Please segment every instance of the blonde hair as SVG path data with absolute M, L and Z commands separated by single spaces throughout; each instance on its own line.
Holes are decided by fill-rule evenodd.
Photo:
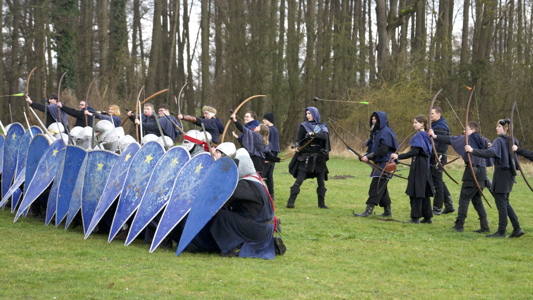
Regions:
M 262 137 L 262 141 L 264 145 L 268 145 L 269 143 L 269 134 L 270 130 L 269 130 L 268 126 L 264 125 L 265 124 L 260 124 L 259 127 L 259 134 L 261 134 L 263 138 Z
M 108 107 L 113 109 L 113 114 L 116 116 L 120 117 L 120 115 L 121 115 L 119 106 L 112 104 L 114 105 L 111 105 Z

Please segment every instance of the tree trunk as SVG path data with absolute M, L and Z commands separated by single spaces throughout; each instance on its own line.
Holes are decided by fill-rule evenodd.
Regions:
M 109 0 L 97 0 L 97 4 L 98 10 L 97 14 L 98 30 L 99 57 L 99 77 L 101 78 L 101 82 L 107 84 L 108 80 L 107 76 L 108 66 L 108 19 L 108 10 Z
M 154 7 L 153 22 L 152 39 L 148 71 L 145 90 L 148 96 L 156 92 L 156 79 L 161 47 L 162 41 L 161 30 L 162 32 L 161 23 L 162 5 L 161 1 L 154 1 Z

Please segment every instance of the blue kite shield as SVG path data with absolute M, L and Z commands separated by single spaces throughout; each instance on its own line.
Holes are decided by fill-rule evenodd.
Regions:
M 127 173 L 130 167 L 134 157 L 140 148 L 139 143 L 132 143 L 124 150 L 114 165 L 111 171 L 99 202 L 97 206 L 85 237 L 86 240 L 94 229 L 102 219 L 111 206 L 122 191 Z
M 189 215 L 182 234 L 177 250 L 176 255 L 179 256 L 182 252 L 225 203 L 232 195 L 238 183 L 238 172 L 237 167 L 233 160 L 227 157 L 222 157 L 215 162 L 209 169 L 206 175 L 200 183 L 201 189 L 198 190 L 196 195 L 193 200 Z
M 181 170 L 178 174 L 176 179 L 169 199 L 170 199 L 162 216 L 153 239 L 150 251 L 151 254 L 166 237 L 185 216 L 189 211 L 200 184 L 207 171 L 213 163 L 213 161 L 209 153 L 201 153 L 192 158 Z
M 17 160 L 18 152 L 19 147 L 24 135 L 25 131 L 23 127 L 20 123 L 13 123 L 9 129 L 6 138 L 4 146 L 3 168 L 2 175 L 2 198 L 8 191 L 13 179 L 15 173 Z
M 151 177 L 134 219 L 131 225 L 125 245 L 129 245 L 138 235 L 157 215 L 164 207 L 168 201 L 176 178 L 182 168 L 190 160 L 190 154 L 184 147 L 173 147 L 162 157 L 156 166 Z
M 84 180 L 86 171 L 87 159 L 87 154 L 84 159 L 76 180 L 75 186 L 70 199 L 69 207 L 67 215 L 67 220 L 65 226 L 65 230 L 67 230 L 69 226 L 76 216 L 78 212 L 81 208 L 82 196 Z
M 70 203 L 80 171 L 87 153 L 83 148 L 76 146 L 71 145 L 67 146 L 62 174 L 59 184 L 56 200 L 55 208 L 56 219 L 55 226 L 57 227 L 63 220 L 67 214 L 69 209 Z M 48 212 L 47 215 L 47 222 L 49 222 L 48 217 Z
M 60 140 L 56 140 L 46 151 L 39 162 L 37 169 L 34 176 L 28 186 L 22 202 L 17 212 L 14 222 L 18 219 L 21 214 L 28 209 L 31 204 L 44 192 L 54 179 L 60 163 L 60 153 L 63 148 L 64 150 L 64 143 Z
M 34 136 L 30 144 L 27 155 L 26 162 L 25 178 L 24 193 L 27 193 L 28 186 L 32 179 L 39 164 L 39 162 L 44 154 L 50 146 L 50 140 L 44 135 L 41 134 Z M 27 210 L 24 214 L 24 218 L 26 216 Z M 14 192 L 17 193 L 17 191 Z
M 8 191 L 4 196 L 0 204 L 1 205 L 7 201 L 11 195 L 15 195 L 12 200 L 11 211 L 13 213 L 18 203 L 21 193 L 20 187 L 25 181 L 26 162 L 29 146 L 32 140 L 32 136 L 42 133 L 38 127 L 34 126 L 30 130 L 26 131 L 24 135 L 18 150 L 16 170 L 15 171 L 15 178 L 11 186 Z M 17 194 L 14 192 L 18 190 Z
M 49 196 L 47 200 L 46 213 L 45 225 L 47 226 L 54 215 L 55 215 L 57 203 L 57 197 L 59 186 L 63 173 L 67 148 L 67 147 L 63 148 L 58 155 L 60 155 L 59 161 L 59 165 L 56 172 L 55 178 L 50 191 Z
M 0 135 L 0 174 L 1 174 L 3 169 L 3 165 L 4 149 L 5 139 L 3 135 Z
M 146 183 L 149 179 L 156 164 L 164 154 L 164 150 L 161 145 L 154 141 L 145 144 L 137 153 L 128 172 L 122 193 L 119 200 L 109 235 L 108 242 L 112 240 L 126 222 L 135 212 L 139 205 L 147 186 Z
M 68 145 L 62 155 L 60 166 L 58 168 L 55 179 L 50 192 L 48 200 L 46 218 L 46 226 L 52 221 L 53 216 L 57 214 L 60 202 L 59 201 L 59 197 L 65 189 L 65 185 L 71 187 L 68 196 L 70 201 L 70 196 L 74 187 L 78 172 L 86 153 L 84 149 L 78 146 Z M 62 204 L 63 219 L 68 209 L 68 205 Z
M 109 151 L 103 150 L 93 150 L 88 152 L 84 183 L 83 185 L 82 202 L 81 209 L 82 207 L 82 217 L 84 232 L 86 234 L 101 196 L 104 190 L 106 181 L 107 181 L 111 170 L 119 155 Z

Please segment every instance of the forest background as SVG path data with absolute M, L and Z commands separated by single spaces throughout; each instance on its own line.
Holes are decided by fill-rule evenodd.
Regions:
M 476 86 L 469 119 L 479 121 L 484 135 L 495 138 L 493 127 L 498 119 L 509 117 L 513 102 L 517 101 L 519 111 L 515 114 L 516 136 L 526 148 L 532 143 L 532 81 L 533 6 L 531 0 L 465 0 L 461 1 L 441 0 L 260 0 L 250 1 L 228 0 L 1 0 L 0 5 L 2 34 L 0 38 L 0 96 L 25 92 L 38 101 L 57 91 L 58 77 L 67 72 L 61 86 L 61 101 L 73 107 L 89 93 L 89 104 L 99 110 L 105 110 L 109 104 L 118 104 L 125 116 L 125 108 L 133 109 L 140 89 L 145 86 L 143 98 L 168 87 L 168 92 L 154 99 L 155 106 L 166 102 L 177 113 L 174 99 L 183 87 L 181 112 L 196 116 L 203 105 L 215 106 L 224 123 L 228 119 L 230 110 L 252 95 L 268 95 L 249 102 L 240 112 L 255 110 L 260 118 L 266 112 L 274 111 L 284 147 L 293 141 L 305 107 L 315 106 L 320 110 L 323 123 L 332 117 L 350 131 L 342 133 L 348 141 L 352 133 L 363 140 L 367 136 L 369 117 L 372 111 L 383 110 L 388 113 L 391 126 L 400 139 L 410 133 L 413 116 L 427 114 L 431 100 L 438 90 L 443 89 L 436 103 L 443 108 L 453 134 L 461 134 L 470 90 L 466 88 Z M 0 100 L 0 116 L 5 125 L 10 120 L 9 103 L 13 113 L 13 121 L 24 122 L 22 111 L 25 103 L 22 97 L 5 97 Z M 357 103 L 315 102 L 313 98 L 352 101 Z M 36 67 L 27 90 L 26 85 L 30 71 Z M 145 32 L 145 24 L 151 24 L 151 34 Z M 96 78 L 96 82 L 88 93 L 89 83 Z M 133 132 L 133 126 L 128 121 L 126 130 Z M 367 106 L 356 102 L 373 102 Z

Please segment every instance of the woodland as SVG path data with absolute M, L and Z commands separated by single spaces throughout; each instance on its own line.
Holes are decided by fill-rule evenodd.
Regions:
M 140 100 L 164 89 L 170 90 L 153 99 L 155 106 L 167 102 L 175 113 L 198 115 L 203 104 L 217 107 L 219 117 L 226 123 L 230 114 L 244 99 L 254 95 L 267 95 L 248 102 L 238 114 L 254 109 L 260 117 L 267 112 L 274 112 L 282 143 L 286 146 L 293 142 L 298 124 L 302 122 L 305 107 L 315 106 L 320 110 L 323 122 L 330 122 L 330 117 L 347 129 L 342 135 L 364 139 L 367 135 L 371 111 L 382 110 L 389 114 L 389 123 L 400 138 L 410 133 L 413 116 L 427 114 L 433 96 L 442 88 L 436 104 L 443 108 L 453 134 L 461 134 L 471 87 L 475 86 L 469 119 L 480 122 L 484 136 L 495 138 L 494 126 L 497 120 L 509 117 L 515 100 L 518 109 L 515 113 L 515 135 L 526 148 L 532 144 L 532 115 L 533 5 L 532 0 L 372 0 L 215 0 L 1 0 L 0 4 L 2 33 L 0 37 L 0 96 L 0 116 L 3 123 L 23 122 L 24 97 L 10 95 L 25 93 L 38 100 L 58 91 L 59 78 L 66 72 L 61 85 L 61 101 L 73 107 L 88 96 L 89 104 L 99 110 L 105 110 L 109 104 L 118 104 L 122 110 L 134 108 L 139 91 L 145 86 Z M 313 97 L 352 102 L 313 101 Z M 174 98 L 180 95 L 180 108 L 176 107 Z M 27 75 L 37 66 L 28 84 Z M 93 78 L 96 82 L 88 89 Z

